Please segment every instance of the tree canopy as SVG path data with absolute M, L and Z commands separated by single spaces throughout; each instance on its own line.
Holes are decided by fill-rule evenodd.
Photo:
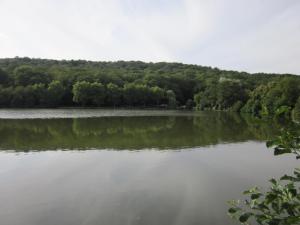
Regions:
M 21 57 L 0 59 L 0 107 L 50 107 L 73 106 L 134 107 L 167 107 L 172 108 L 181 107 L 190 109 L 194 107 L 203 110 L 223 110 L 240 111 L 259 116 L 288 116 L 299 108 L 297 101 L 300 96 L 300 77 L 288 74 L 269 74 L 261 73 L 251 74 L 244 72 L 222 70 L 215 68 L 177 63 L 146 63 L 138 61 L 98 62 L 79 60 L 55 60 L 22 58 Z

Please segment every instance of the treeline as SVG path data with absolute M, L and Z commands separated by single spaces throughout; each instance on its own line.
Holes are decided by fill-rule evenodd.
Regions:
M 122 61 L 116 62 L 96 62 L 80 60 L 55 60 L 18 58 L 0 59 L 0 107 L 55 107 L 70 106 L 135 107 L 196 108 L 202 110 L 206 109 L 240 111 L 246 112 L 258 116 L 270 115 L 283 116 L 289 115 L 293 112 L 300 115 L 300 77 L 287 74 L 280 75 L 259 73 L 249 74 L 244 72 L 226 71 L 215 68 L 175 63 L 145 63 L 137 61 L 126 62 Z
M 220 78 L 219 81 L 195 94 L 194 99 L 199 110 L 208 109 L 227 110 L 239 112 L 249 113 L 255 116 L 260 117 L 266 116 L 285 117 L 293 116 L 299 119 L 300 117 L 300 77 L 294 76 L 279 76 L 277 77 L 270 77 L 268 82 L 257 83 L 254 87 L 249 88 L 246 83 L 241 80 L 233 79 L 226 79 Z

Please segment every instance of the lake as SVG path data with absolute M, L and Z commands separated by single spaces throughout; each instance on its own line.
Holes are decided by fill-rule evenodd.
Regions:
M 296 125 L 267 120 L 263 121 L 231 113 L 145 110 L 62 109 L 8 110 L 2 109 L 0 115 L 0 225 L 181 225 L 217 225 L 236 224 L 227 217 L 228 200 L 241 198 L 243 190 L 256 185 L 266 187 L 268 179 L 292 172 L 293 168 L 297 166 L 297 160 L 291 155 L 273 157 L 273 152 L 265 147 L 265 140 L 272 138 L 284 127 L 292 127 Z

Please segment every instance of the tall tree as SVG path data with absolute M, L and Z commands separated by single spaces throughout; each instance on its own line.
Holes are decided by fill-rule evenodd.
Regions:
M 58 106 L 61 102 L 62 98 L 64 94 L 64 88 L 60 81 L 53 81 L 49 84 L 48 89 L 48 105 L 51 106 Z
M 43 84 L 49 83 L 51 79 L 49 75 L 40 71 L 39 71 L 31 66 L 24 65 L 18 67 L 14 70 L 15 82 L 16 85 L 25 86 L 32 84 L 39 83 L 45 83 Z

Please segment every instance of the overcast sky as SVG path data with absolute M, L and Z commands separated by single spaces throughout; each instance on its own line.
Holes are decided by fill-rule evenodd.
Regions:
M 134 0 L 0 0 L 0 57 L 9 57 L 22 56 L 59 59 L 82 59 L 111 61 L 122 60 L 163 61 L 179 62 L 211 66 L 215 67 L 253 72 L 264 72 L 293 73 L 300 74 L 300 0 Z

